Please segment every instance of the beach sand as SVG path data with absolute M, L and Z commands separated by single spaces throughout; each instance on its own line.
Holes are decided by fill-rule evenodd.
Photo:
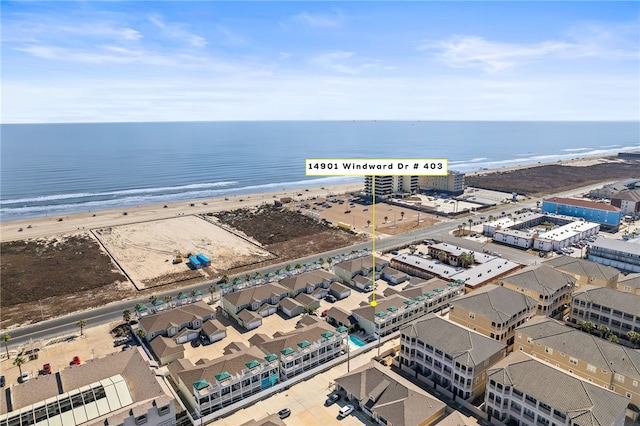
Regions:
M 72 235 L 76 233 L 85 234 L 91 229 L 178 217 L 184 215 L 202 214 L 267 204 L 273 205 L 274 200 L 289 196 L 295 200 L 307 199 L 313 197 L 325 197 L 329 194 L 337 195 L 362 190 L 363 184 L 357 183 L 338 184 L 322 187 L 309 187 L 305 189 L 266 192 L 261 193 L 166 203 L 166 209 L 163 204 L 157 205 L 130 206 L 112 210 L 71 214 L 67 215 L 25 219 L 0 223 L 0 242 L 44 238 L 60 235 Z

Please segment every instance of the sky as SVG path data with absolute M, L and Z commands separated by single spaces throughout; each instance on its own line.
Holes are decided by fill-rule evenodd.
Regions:
M 1 1 L 1 67 L 2 123 L 274 120 L 639 120 L 640 114 L 640 3 L 634 1 L 508 2 L 416 1 L 270 2 L 78 1 Z

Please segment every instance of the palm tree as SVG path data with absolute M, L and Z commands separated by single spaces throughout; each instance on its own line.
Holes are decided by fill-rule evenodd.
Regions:
M 229 283 L 229 279 L 228 275 L 223 275 L 222 279 L 221 277 L 221 281 L 223 284 L 227 284 Z
M 488 218 L 488 219 L 490 222 L 494 220 L 494 216 L 493 215 L 489 215 Z
M 405 212 L 403 211 L 400 212 L 401 218 L 401 220 L 404 218 Z
M 634 347 L 640 342 L 640 333 L 634 331 L 630 331 L 626 333 L 630 341 Z
M 608 326 L 602 324 L 597 326 L 597 330 L 600 331 L 601 335 L 601 337 L 606 339 L 608 335 L 610 332 L 610 330 Z
M 308 305 L 304 307 L 303 311 L 303 315 L 311 315 L 315 313 L 316 310 L 317 309 L 311 306 Z
M 295 266 L 295 269 L 301 269 L 302 267 L 303 266 L 299 263 L 298 262 Z
M 26 361 L 24 357 L 19 356 L 13 361 L 13 365 L 17 366 L 19 369 L 20 377 L 22 376 L 22 372 L 21 367 Z
M 386 224 L 388 220 L 388 216 L 385 216 L 384 219 L 384 223 Z
M 181 291 L 177 294 L 177 297 L 180 301 L 184 295 L 185 294 Z
M 192 298 L 194 298 L 199 295 L 197 294 L 199 293 L 198 290 L 194 289 L 193 289 L 190 294 Z
M 333 258 L 331 257 L 330 256 L 327 260 L 327 262 L 329 265 L 330 267 L 333 261 Z
M 619 341 L 617 335 L 613 334 L 611 334 L 608 338 L 609 341 L 613 343 L 618 343 Z
M 369 227 L 371 223 L 371 220 L 367 220 L 366 223 L 367 223 L 367 227 Z
M 247 273 L 246 275 L 245 273 L 245 281 L 248 282 L 251 280 L 251 275 Z
M 155 304 L 156 303 L 158 299 L 156 295 L 151 295 L 149 299 L 152 304 Z
M 146 334 L 144 330 L 140 328 L 138 328 L 136 329 L 136 333 L 140 338 L 144 338 Z
M 291 264 L 287 264 L 285 268 L 287 272 L 291 271 L 292 267 Z
M 171 302 L 173 298 L 171 295 L 165 295 L 164 297 L 164 301 L 169 307 L 171 306 Z
M 322 265 L 323 265 L 325 261 L 324 262 L 324 258 L 320 257 L 318 260 L 319 264 Z
M 578 324 L 582 329 L 590 334 L 596 327 L 596 326 L 593 322 L 589 321 L 580 320 L 579 319 Z
M 236 277 L 235 279 L 234 277 L 233 284 L 234 286 L 238 284 L 242 281 L 240 277 Z
M 80 328 L 81 336 L 83 336 L 83 330 L 86 325 L 87 325 L 87 321 L 83 319 L 76 322 L 76 325 Z
M 437 252 L 437 256 L 440 262 L 444 262 L 447 256 L 446 252 L 442 250 L 441 250 Z
M 462 236 L 462 231 L 461 231 L 463 227 L 463 225 L 458 225 L 458 232 L 457 236 L 460 237 Z
M 215 291 L 215 287 L 214 285 L 210 285 L 208 289 L 210 293 L 210 300 L 213 301 L 213 294 Z
M 468 219 L 469 227 L 469 231 L 471 231 L 471 228 L 473 224 L 473 219 L 471 218 Z
M 128 324 L 131 319 L 131 311 L 127 309 L 125 309 L 122 314 L 123 316 L 123 321 Z
M 8 342 L 11 338 L 11 336 L 7 333 L 3 333 L 0 337 L 0 341 L 1 341 L 4 343 L 7 357 L 8 360 L 10 358 L 8 350 Z

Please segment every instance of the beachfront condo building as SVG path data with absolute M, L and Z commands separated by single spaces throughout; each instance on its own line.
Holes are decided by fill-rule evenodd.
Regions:
M 528 355 L 520 351 L 515 351 L 491 368 L 488 374 L 485 397 L 485 408 L 490 422 L 494 419 L 498 419 L 504 424 L 549 426 L 554 425 L 600 425 L 623 426 L 629 400 L 611 391 L 578 378 Z
M 515 328 L 525 323 L 536 315 L 536 300 L 526 295 L 501 286 L 490 284 L 455 300 L 451 302 L 449 313 L 450 320 L 508 345 L 509 351 L 513 345 L 515 334 Z
M 402 328 L 401 333 L 399 359 L 400 368 L 421 381 L 437 388 L 441 387 L 452 393 L 456 397 L 470 401 L 484 394 L 488 368 L 506 356 L 506 345 L 502 343 L 459 325 L 435 314 L 429 314 L 423 318 Z
M 421 190 L 428 191 L 432 191 L 449 193 L 455 195 L 459 195 L 463 193 L 465 188 L 464 181 L 465 174 L 457 171 L 449 170 L 447 176 L 419 176 L 419 186 Z
M 374 176 L 365 176 L 364 182 L 366 195 L 370 197 L 373 196 L 375 188 L 375 197 L 382 199 L 394 197 L 401 197 L 410 194 L 416 193 L 419 189 L 418 176 L 385 176 L 378 175 Z
M 547 317 L 538 316 L 516 330 L 517 336 L 515 345 L 517 349 L 587 381 L 611 390 L 622 396 L 629 398 L 630 403 L 640 406 L 640 352 L 606 340 L 606 333 L 599 331 L 594 331 L 598 336 L 586 333 Z
M 613 288 L 615 289 L 621 272 L 617 269 L 584 259 L 567 256 L 558 256 L 544 262 L 543 265 L 550 267 L 576 278 L 575 284 L 578 289 L 586 285 L 590 285 Z

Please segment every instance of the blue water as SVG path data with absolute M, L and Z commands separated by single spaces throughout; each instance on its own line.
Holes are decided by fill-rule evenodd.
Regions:
M 366 343 L 362 341 L 356 337 L 351 335 L 350 337 L 349 335 L 349 340 L 355 345 L 359 347 L 365 346 Z
M 448 158 L 450 169 L 465 171 L 550 161 L 640 149 L 640 130 L 637 122 L 440 122 L 345 121 L 341 122 L 225 122 L 49 124 L 9 124 L 0 126 L 2 139 L 0 162 L 0 221 L 51 215 L 264 191 L 329 185 L 340 182 L 359 181 L 359 178 L 306 178 L 304 167 L 304 158 Z

